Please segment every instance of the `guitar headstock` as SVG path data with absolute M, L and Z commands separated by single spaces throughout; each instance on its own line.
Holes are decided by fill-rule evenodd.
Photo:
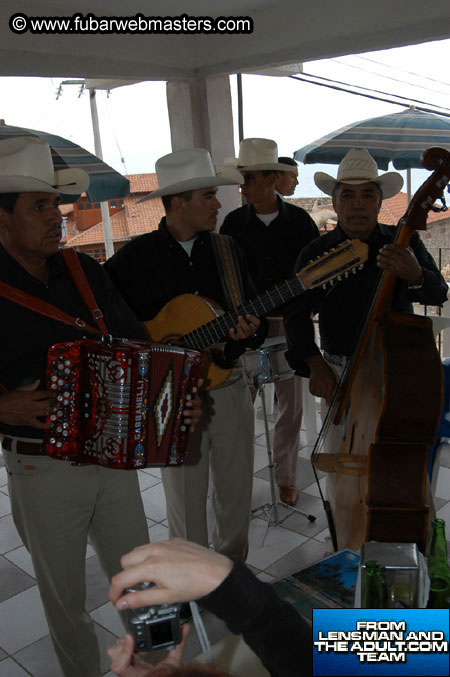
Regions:
M 368 245 L 357 239 L 352 239 L 344 242 L 337 247 L 322 255 L 301 269 L 297 274 L 305 290 L 320 287 L 325 287 L 329 283 L 331 284 L 342 279 L 342 277 L 347 277 L 350 272 L 355 273 L 362 268 L 364 263 L 368 257 Z

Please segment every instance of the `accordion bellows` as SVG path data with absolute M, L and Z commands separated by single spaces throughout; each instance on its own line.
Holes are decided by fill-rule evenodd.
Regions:
M 186 398 L 197 386 L 202 357 L 200 353 L 167 345 L 121 339 L 99 340 L 82 339 L 77 341 L 54 344 L 49 350 L 47 358 L 47 389 L 55 391 L 56 401 L 54 409 L 47 419 L 53 426 L 45 431 L 44 444 L 50 456 L 80 464 L 99 464 L 113 468 L 126 469 L 154 466 L 179 465 L 185 461 L 189 431 L 182 421 Z

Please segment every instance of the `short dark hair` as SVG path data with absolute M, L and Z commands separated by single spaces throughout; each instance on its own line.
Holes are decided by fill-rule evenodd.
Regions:
M 0 193 L 0 208 L 6 212 L 12 214 L 14 210 L 19 195 L 18 191 L 13 193 Z
M 177 197 L 182 197 L 187 201 L 192 200 L 193 190 L 189 190 L 182 192 L 178 193 L 169 195 L 161 196 L 161 198 L 166 214 L 171 208 L 171 199 Z
M 285 156 L 278 157 L 278 163 L 289 165 L 293 167 L 298 167 L 297 162 L 293 158 Z

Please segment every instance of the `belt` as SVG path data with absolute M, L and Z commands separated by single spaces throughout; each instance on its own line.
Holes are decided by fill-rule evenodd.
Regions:
M 45 450 L 41 441 L 31 442 L 33 441 L 28 441 L 18 440 L 16 443 L 16 450 L 17 454 L 24 455 L 28 455 L 43 456 L 47 455 Z M 12 451 L 13 438 L 5 436 L 2 441 L 2 448 L 8 451 Z

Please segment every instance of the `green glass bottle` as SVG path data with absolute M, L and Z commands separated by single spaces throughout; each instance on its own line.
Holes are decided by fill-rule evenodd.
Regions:
M 431 544 L 428 559 L 428 572 L 430 580 L 430 588 L 427 608 L 449 608 L 450 600 L 450 569 L 448 563 L 447 546 L 445 532 L 445 521 L 441 519 L 434 519 L 432 525 Z
M 365 563 L 364 579 L 361 600 L 361 608 L 386 608 L 387 593 L 386 588 L 386 582 L 383 570 L 376 560 L 370 560 Z

